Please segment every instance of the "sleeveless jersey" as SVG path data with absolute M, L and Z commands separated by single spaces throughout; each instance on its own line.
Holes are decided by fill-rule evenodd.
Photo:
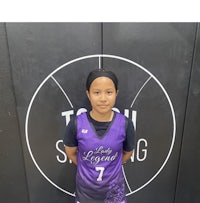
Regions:
M 77 116 L 77 135 L 78 145 L 77 164 L 76 187 L 76 203 L 126 203 L 125 194 L 125 187 L 123 174 L 122 169 L 123 142 L 125 139 L 126 134 L 125 131 L 125 116 L 119 113 L 115 113 L 114 117 L 103 137 L 99 137 L 96 132 L 96 131 L 91 123 L 89 123 L 86 113 L 82 113 L 81 115 Z

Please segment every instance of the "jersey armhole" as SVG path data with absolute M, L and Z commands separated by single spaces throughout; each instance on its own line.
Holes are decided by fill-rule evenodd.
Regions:
M 128 119 L 129 118 L 125 117 L 125 133 L 127 133 L 128 125 L 129 121 L 128 123 Z
M 78 116 L 74 117 L 74 125 L 75 133 L 77 136 L 77 117 Z

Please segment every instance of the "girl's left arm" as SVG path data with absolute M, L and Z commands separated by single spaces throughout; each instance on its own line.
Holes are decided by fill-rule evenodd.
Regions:
M 131 157 L 134 151 L 133 149 L 132 151 L 128 151 L 127 153 L 127 151 L 123 151 L 122 164 L 126 163 Z

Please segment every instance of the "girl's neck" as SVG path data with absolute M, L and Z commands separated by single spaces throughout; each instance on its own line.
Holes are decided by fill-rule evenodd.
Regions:
M 114 113 L 111 109 L 111 111 L 104 114 L 99 113 L 93 110 L 90 111 L 90 116 L 95 120 L 101 122 L 108 122 L 112 121 Z

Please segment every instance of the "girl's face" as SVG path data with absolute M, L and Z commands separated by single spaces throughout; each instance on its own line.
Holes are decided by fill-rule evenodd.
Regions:
M 117 93 L 118 95 L 118 91 L 116 91 L 115 86 L 113 82 L 110 78 L 106 77 L 99 77 L 95 79 L 91 84 L 89 91 L 87 91 L 87 95 L 90 101 L 92 108 L 92 110 L 94 113 L 102 114 L 110 113 L 115 104 Z

